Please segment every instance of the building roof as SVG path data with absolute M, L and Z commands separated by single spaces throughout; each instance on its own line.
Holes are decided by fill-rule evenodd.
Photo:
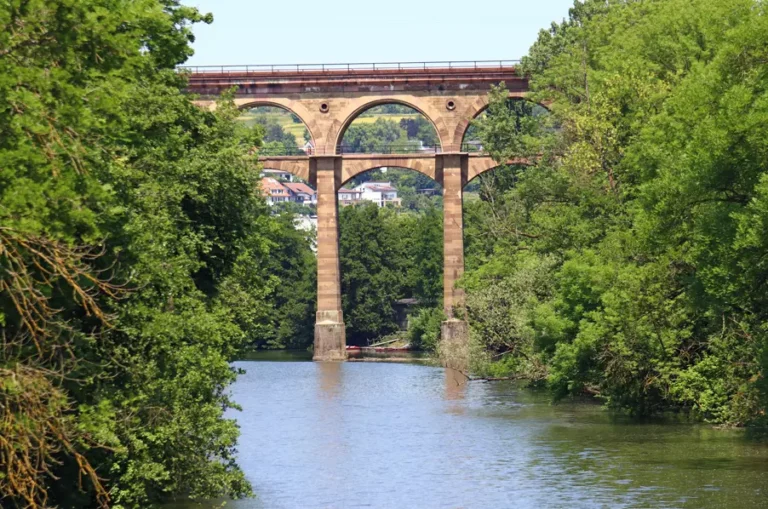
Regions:
M 266 177 L 261 179 L 262 190 L 271 196 L 290 196 L 289 190 L 285 188 L 284 185 L 279 182 L 275 179 L 270 177 Z
M 396 192 L 397 190 L 396 188 L 392 187 L 390 182 L 367 182 L 362 184 L 357 188 L 362 188 L 377 192 Z
M 312 195 L 316 194 L 316 191 L 306 184 L 299 182 L 292 183 L 288 183 L 282 184 L 291 191 L 295 193 L 302 193 Z
M 342 188 L 340 189 L 339 189 L 338 193 L 355 194 L 360 194 L 363 192 L 362 191 L 354 189 Z

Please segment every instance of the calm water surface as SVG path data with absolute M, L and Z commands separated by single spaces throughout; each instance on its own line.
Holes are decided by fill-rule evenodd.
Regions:
M 245 371 L 233 388 L 233 395 L 244 411 L 232 413 L 241 426 L 239 462 L 257 493 L 257 499 L 227 503 L 227 507 L 239 509 L 306 508 L 583 508 L 605 507 L 768 508 L 768 443 L 741 430 L 723 431 L 704 426 L 664 423 L 639 423 L 613 415 L 592 404 L 550 404 L 547 396 L 506 382 L 465 382 L 444 369 L 413 364 L 280 362 L 274 357 L 266 361 L 242 361 L 234 364 Z

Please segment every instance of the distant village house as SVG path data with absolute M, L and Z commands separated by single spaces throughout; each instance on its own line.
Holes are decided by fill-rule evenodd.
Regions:
M 285 186 L 275 179 L 270 177 L 264 177 L 261 181 L 262 192 L 265 194 L 268 204 L 271 205 L 278 203 L 291 201 L 291 193 Z
M 390 204 L 399 207 L 401 203 L 401 199 L 397 196 L 397 189 L 393 187 L 390 182 L 366 182 L 356 187 L 355 189 L 362 192 L 360 198 L 363 200 L 374 202 L 380 207 L 384 207 Z
M 297 203 L 308 205 L 317 203 L 317 192 L 306 184 L 301 182 L 292 182 L 283 184 L 290 192 Z
M 344 187 L 338 191 L 338 203 L 342 206 L 350 205 L 365 201 L 373 202 L 380 207 L 390 205 L 398 207 L 401 205 L 401 200 L 398 196 L 397 189 L 392 186 L 390 182 L 366 182 L 352 189 Z M 317 192 L 305 183 L 301 182 L 281 182 L 270 176 L 264 176 L 262 180 L 262 189 L 269 205 L 284 202 L 294 202 L 305 205 L 317 205 Z
M 354 189 L 342 188 L 338 191 L 338 201 L 341 206 L 351 205 L 360 201 L 360 197 L 362 192 Z

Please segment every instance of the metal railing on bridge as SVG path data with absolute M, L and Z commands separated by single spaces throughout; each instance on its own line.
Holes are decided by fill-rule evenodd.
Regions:
M 462 142 L 460 150 L 461 152 L 474 153 L 480 153 L 484 152 L 482 144 L 478 141 L 471 141 L 469 142 Z
M 428 153 L 433 154 L 440 153 L 441 149 L 440 145 L 432 145 L 420 146 L 412 144 L 385 144 L 374 147 L 356 147 L 345 145 L 338 145 L 336 152 L 338 154 L 381 154 L 385 155 L 394 154 L 423 154 Z
M 267 146 L 255 149 L 259 157 L 303 156 L 320 155 L 343 155 L 348 154 L 390 155 L 397 154 L 409 155 L 418 154 L 436 154 L 442 151 L 440 145 L 434 145 L 420 146 L 413 144 L 384 144 L 373 147 L 358 147 L 347 145 L 340 145 L 336 146 L 335 150 L 316 149 L 312 148 L 302 149 L 290 147 L 278 146 Z
M 179 70 L 188 71 L 195 73 L 218 73 L 222 74 L 235 73 L 284 73 L 288 72 L 303 73 L 318 73 L 346 71 L 379 71 L 428 70 L 433 69 L 437 70 L 452 69 L 496 69 L 505 68 L 512 69 L 519 64 L 520 60 L 468 60 L 465 61 L 398 62 L 366 63 L 294 64 L 269 64 L 178 66 Z

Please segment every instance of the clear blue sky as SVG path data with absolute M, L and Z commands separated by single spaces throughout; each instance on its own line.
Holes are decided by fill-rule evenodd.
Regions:
M 565 17 L 574 0 L 387 0 L 383 1 L 339 0 L 312 1 L 302 0 L 183 0 L 187 4 L 215 14 L 213 25 L 196 25 L 195 53 L 188 65 L 380 62 L 505 59 L 516 59 L 525 54 L 540 30 Z

